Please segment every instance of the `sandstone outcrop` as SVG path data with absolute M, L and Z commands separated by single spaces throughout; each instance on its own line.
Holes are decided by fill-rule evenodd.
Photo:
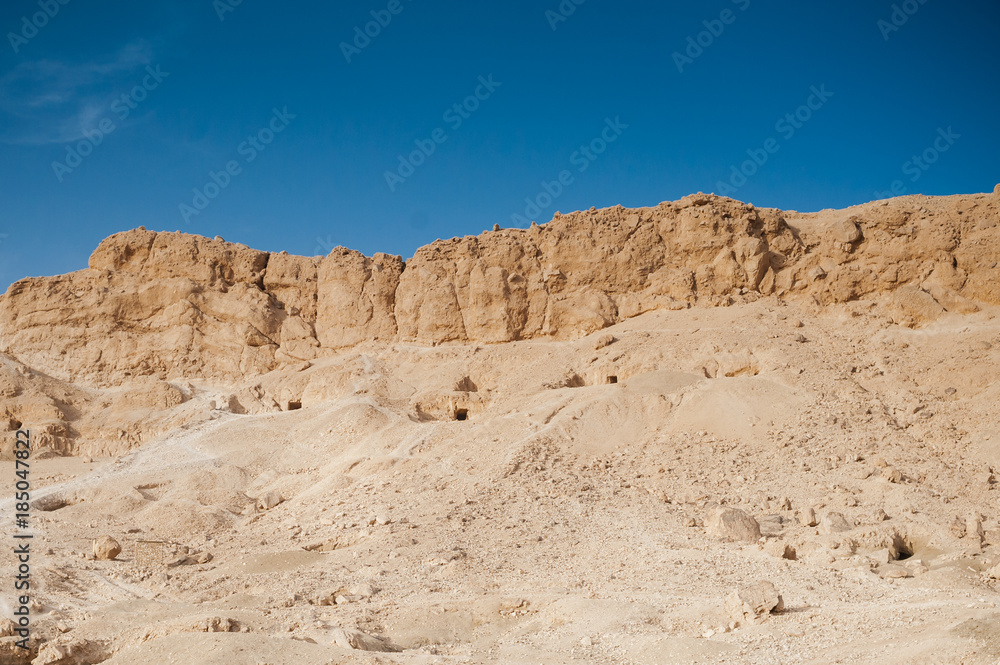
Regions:
M 87 269 L 63 276 L 24 279 L 0 298 L 0 350 L 54 378 L 94 386 L 120 385 L 141 376 L 163 381 L 206 375 L 230 382 L 365 343 L 403 341 L 432 345 L 458 341 L 495 343 L 538 338 L 573 339 L 651 310 L 726 305 L 770 295 L 810 298 L 823 305 L 889 293 L 886 314 L 895 323 L 917 327 L 948 312 L 972 313 L 983 303 L 1000 303 L 1000 245 L 997 241 L 1000 204 L 992 194 L 935 198 L 916 196 L 871 203 L 848 210 L 803 214 L 756 208 L 727 198 L 698 194 L 648 209 L 611 208 L 560 215 L 546 225 L 493 231 L 429 244 L 404 263 L 401 257 L 335 248 L 326 258 L 265 253 L 222 240 L 140 229 L 110 236 L 94 251 Z

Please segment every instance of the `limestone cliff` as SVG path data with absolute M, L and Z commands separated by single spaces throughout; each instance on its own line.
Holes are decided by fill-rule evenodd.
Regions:
M 948 311 L 972 312 L 982 303 L 1000 303 L 1000 198 L 993 194 L 934 198 L 915 196 L 872 203 L 846 210 L 804 214 L 757 208 L 730 199 L 700 194 L 648 209 L 613 208 L 558 215 L 548 224 L 438 241 L 419 249 L 410 261 L 380 253 L 370 257 L 339 247 L 325 257 L 300 257 L 253 250 L 241 245 L 189 235 L 135 230 L 110 236 L 93 252 L 88 269 L 62 276 L 26 279 L 14 284 L 0 300 L 0 351 L 55 378 L 93 386 L 117 385 L 145 376 L 157 378 L 210 377 L 229 382 L 364 343 L 402 341 L 430 344 L 469 341 L 492 343 L 547 337 L 565 339 L 584 335 L 653 309 L 725 305 L 772 295 L 833 304 L 888 293 L 885 303 L 894 322 L 914 326 Z

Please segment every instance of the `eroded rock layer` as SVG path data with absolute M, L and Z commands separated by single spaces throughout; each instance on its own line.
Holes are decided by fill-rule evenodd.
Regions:
M 112 235 L 98 246 L 85 270 L 62 276 L 25 279 L 13 285 L 0 300 L 0 350 L 56 378 L 91 385 L 117 385 L 140 376 L 169 379 L 200 375 L 235 380 L 368 342 L 411 341 L 429 345 L 457 341 L 496 343 L 537 338 L 574 339 L 651 310 L 726 305 L 767 296 L 814 298 L 819 304 L 841 303 L 876 294 L 892 294 L 886 305 L 897 323 L 917 326 L 948 311 L 975 312 L 981 303 L 1000 302 L 1000 211 L 997 196 L 909 197 L 809 215 L 755 207 L 729 199 L 699 194 L 651 208 L 594 210 L 557 216 L 548 224 L 438 241 L 419 249 L 411 260 L 338 248 L 325 257 L 302 257 L 259 251 L 221 240 L 141 229 Z

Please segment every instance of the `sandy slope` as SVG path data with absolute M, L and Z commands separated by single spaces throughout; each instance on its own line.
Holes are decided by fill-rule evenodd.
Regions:
M 202 409 L 205 418 L 174 430 L 119 459 L 37 461 L 34 473 L 66 507 L 36 514 L 38 545 L 52 550 L 34 561 L 42 607 L 35 634 L 73 645 L 81 656 L 54 660 L 44 650 L 38 662 L 179 663 L 670 663 L 995 662 L 1000 656 L 1000 593 L 985 572 L 1000 561 L 993 468 L 1000 468 L 994 377 L 1000 360 L 1000 328 L 991 309 L 969 316 L 950 315 L 919 331 L 890 325 L 874 301 L 822 309 L 767 299 L 737 307 L 649 313 L 577 341 L 417 347 L 399 344 L 357 350 L 258 378 L 272 392 L 295 391 L 303 409 L 254 416 L 209 409 L 208 399 L 223 388 L 197 390 L 178 409 Z M 757 580 L 772 580 L 783 594 L 787 612 L 733 628 L 723 605 L 731 590 Z M 707 504 L 740 506 L 759 520 L 766 540 L 758 544 L 725 543 L 702 528 Z M 134 566 L 135 541 L 164 540 L 214 555 L 208 562 L 144 572 Z M 375 655 L 330 645 L 337 626 L 382 637 L 403 652 Z M 877 553 L 896 534 L 914 555 L 896 564 L 912 576 L 887 580 Z M 798 513 L 842 513 L 854 529 L 830 535 L 800 524 Z M 119 539 L 125 550 L 116 562 L 84 559 L 91 539 L 104 533 Z M 952 522 L 977 511 L 985 516 L 986 545 L 952 531 Z M 268 511 L 255 510 L 253 498 L 274 490 L 286 500 Z M 789 561 L 769 553 L 777 540 L 795 547 L 799 560 Z M 222 621 L 232 632 L 204 632 Z M 457 409 L 468 409 L 468 420 L 454 420 Z
M 1000 369 L 1000 205 L 998 195 L 912 197 L 811 214 L 766 210 L 703 194 L 635 211 L 618 208 L 559 216 L 551 224 L 432 243 L 410 260 L 341 250 L 313 259 L 250 250 L 224 241 L 138 230 L 107 239 L 82 272 L 15 283 L 0 302 L 0 457 L 9 460 L 17 428 L 33 430 L 33 652 L 20 653 L 0 620 L 0 664 L 69 665 L 380 663 L 995 663 L 1000 660 L 999 375 Z M 733 592 L 766 580 L 776 586 L 785 611 L 769 613 L 776 597 L 754 618 L 731 602 Z M 14 462 L 0 462 L 0 522 L 14 523 Z M 106 535 L 123 547 L 114 560 L 96 558 L 92 542 Z M 13 580 L 17 561 L 0 556 L 0 578 Z M 8 617 L 16 598 L 6 583 L 0 601 Z

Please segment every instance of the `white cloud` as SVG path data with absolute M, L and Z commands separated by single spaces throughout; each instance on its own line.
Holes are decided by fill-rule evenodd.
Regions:
M 96 123 L 108 114 L 111 102 L 129 82 L 128 77 L 151 62 L 151 49 L 147 42 L 136 42 L 125 47 L 112 57 L 99 61 L 72 63 L 44 60 L 21 63 L 0 80 L 0 114 L 3 118 L 4 129 L 0 131 L 0 142 L 9 144 L 38 145 L 66 143 L 82 138 L 84 131 L 93 129 Z

